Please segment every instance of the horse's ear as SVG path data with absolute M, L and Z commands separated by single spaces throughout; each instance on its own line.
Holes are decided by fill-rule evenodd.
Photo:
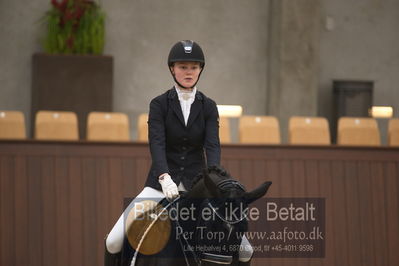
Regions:
M 213 198 L 214 197 L 219 197 L 220 195 L 218 194 L 220 194 L 216 184 L 215 183 L 209 175 L 209 173 L 207 169 L 204 169 L 203 172 L 204 182 L 205 186 Z
M 273 182 L 265 182 L 255 189 L 253 191 L 247 192 L 244 194 L 244 198 L 247 203 L 248 204 L 249 204 L 255 201 L 265 195 L 269 188 L 272 183 Z

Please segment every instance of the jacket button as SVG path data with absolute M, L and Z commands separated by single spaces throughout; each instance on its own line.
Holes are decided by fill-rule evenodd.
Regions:
M 181 160 L 185 160 L 185 157 L 183 156 L 180 157 Z
M 184 169 L 184 167 L 180 167 L 180 170 L 183 171 Z
M 183 138 L 184 142 L 185 141 L 189 140 L 187 138 Z
M 181 148 L 184 150 L 188 149 L 184 146 Z

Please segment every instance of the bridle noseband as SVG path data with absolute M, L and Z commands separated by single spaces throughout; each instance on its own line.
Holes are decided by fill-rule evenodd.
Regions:
M 217 188 L 222 191 L 228 191 L 232 189 L 236 188 L 241 191 L 244 192 L 246 191 L 245 187 L 239 182 L 235 180 L 231 179 L 224 179 L 216 184 Z M 242 221 L 247 218 L 247 213 L 242 214 L 241 216 L 238 220 L 232 221 L 226 219 L 226 218 L 219 214 L 215 207 L 213 206 L 211 202 L 208 202 L 208 205 L 219 219 L 223 221 L 226 224 L 231 225 L 236 224 Z
M 218 189 L 224 191 L 228 191 L 232 189 L 233 188 L 237 188 L 243 192 L 247 191 L 246 190 L 244 186 L 238 181 L 231 179 L 225 179 L 220 181 L 216 184 L 216 185 Z

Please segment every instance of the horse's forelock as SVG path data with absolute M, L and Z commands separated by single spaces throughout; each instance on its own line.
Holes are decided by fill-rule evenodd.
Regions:
M 208 173 L 214 173 L 221 177 L 223 177 L 223 179 L 230 178 L 231 178 L 231 176 L 226 170 L 219 166 L 210 166 L 208 169 Z
M 219 166 L 211 166 L 205 169 L 194 178 L 192 188 L 193 192 L 191 195 L 201 196 L 204 192 L 204 188 L 205 184 L 199 181 L 203 180 L 205 175 L 208 175 L 215 185 L 216 184 L 223 183 L 223 189 L 221 189 L 222 186 L 218 187 L 219 192 L 221 197 L 225 197 L 229 198 L 234 197 L 241 197 L 244 192 L 245 192 L 245 188 L 236 180 L 223 168 Z M 224 183 L 225 180 L 233 180 L 236 182 L 228 183 Z M 238 183 L 241 185 L 239 186 L 235 185 Z
M 228 172 L 226 170 L 219 166 L 210 166 L 202 172 L 197 175 L 193 180 L 193 186 L 197 185 L 197 184 L 200 180 L 204 178 L 204 172 L 208 173 L 206 174 L 211 174 L 213 173 L 217 175 L 222 180 L 226 179 L 230 179 L 232 178 Z

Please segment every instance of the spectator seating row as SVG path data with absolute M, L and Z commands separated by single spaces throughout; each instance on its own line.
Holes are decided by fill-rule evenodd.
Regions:
M 372 118 L 348 117 L 341 117 L 338 122 L 337 139 L 337 145 L 377 146 L 381 145 L 381 140 L 380 133 L 376 119 Z M 305 145 L 331 145 L 330 130 L 328 120 L 322 117 L 312 117 L 294 116 L 289 119 L 288 136 L 288 141 L 290 144 Z M 239 142 L 244 144 L 281 144 L 279 123 L 276 117 L 270 116 L 243 116 L 239 118 Z M 390 119 L 388 127 L 388 145 L 393 146 L 399 146 L 399 118 Z M 229 119 L 221 118 L 220 123 L 221 128 L 225 127 L 225 130 L 220 130 L 220 138 L 222 143 L 231 143 Z
M 79 140 L 77 115 L 73 112 L 57 111 L 38 111 L 35 117 L 34 138 L 40 140 Z M 113 112 L 112 113 L 92 112 L 88 114 L 87 123 L 87 134 L 86 139 L 93 141 L 129 141 L 130 137 L 128 117 L 126 114 Z M 0 111 L 0 139 L 26 139 L 25 121 L 23 113 L 16 111 Z
M 79 140 L 76 114 L 72 112 L 50 111 L 40 111 L 36 114 L 34 138 L 41 140 Z M 130 141 L 129 120 L 126 114 L 114 112 L 110 113 L 92 112 L 88 115 L 87 124 L 87 134 L 86 139 L 92 141 Z M 337 145 L 354 145 L 377 146 L 381 145 L 380 134 L 376 120 L 372 118 L 363 118 L 343 117 L 338 120 Z M 243 116 L 239 118 L 238 134 L 240 143 L 247 144 L 281 144 L 279 123 L 276 117 L 270 116 Z M 289 119 L 289 143 L 301 145 L 327 145 L 331 144 L 329 125 L 327 119 L 320 117 L 308 117 L 294 116 Z M 0 111 L 0 139 L 26 139 L 24 115 L 17 111 Z M 388 146 L 399 146 L 399 118 L 389 120 L 388 131 Z M 148 128 L 147 124 L 148 114 L 142 114 L 138 117 L 137 128 L 137 141 L 148 142 Z M 221 143 L 231 143 L 231 134 L 230 120 L 225 117 L 220 117 L 220 127 L 219 131 Z

